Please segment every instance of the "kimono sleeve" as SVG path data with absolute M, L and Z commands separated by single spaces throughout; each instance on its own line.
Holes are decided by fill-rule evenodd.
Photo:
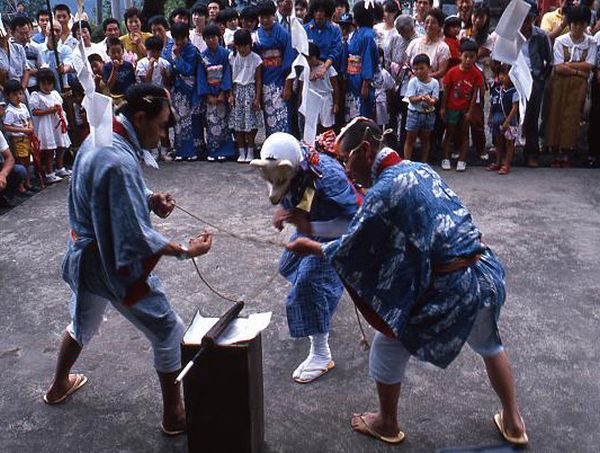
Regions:
M 282 28 L 280 28 L 280 39 L 282 47 L 282 52 L 283 56 L 282 67 L 283 71 L 288 72 L 291 68 L 292 63 L 297 55 L 296 50 L 292 48 L 291 35 Z
M 224 49 L 222 61 L 223 67 L 223 74 L 221 84 L 221 91 L 230 91 L 232 84 L 232 75 L 231 66 L 229 62 L 229 56 L 230 52 L 226 49 Z
M 180 57 L 174 59 L 173 65 L 177 72 L 184 76 L 192 76 L 196 75 L 199 60 L 197 50 L 193 45 L 185 47 L 182 51 Z
M 378 65 L 378 52 L 376 43 L 374 39 L 369 35 L 363 38 L 362 66 L 361 75 L 361 80 L 372 80 L 375 73 L 375 69 Z
M 110 232 L 113 238 L 104 238 L 112 241 L 116 267 L 120 269 L 142 259 L 155 255 L 170 242 L 167 239 L 152 228 L 147 201 L 146 187 L 138 172 L 132 171 L 125 166 L 113 166 L 108 171 L 105 177 L 108 200 L 109 213 L 101 212 L 99 208 L 94 209 L 94 215 L 100 217 L 110 216 Z M 98 238 L 101 243 L 102 238 Z
M 331 38 L 329 47 L 327 55 L 324 60 L 330 59 L 333 63 L 335 65 L 339 64 L 342 52 L 342 38 L 341 31 L 339 27 L 331 26 Z
M 206 69 L 204 62 L 202 58 L 198 58 L 197 61 L 196 84 L 196 89 L 199 96 L 205 96 L 208 94 L 209 90 L 207 78 Z

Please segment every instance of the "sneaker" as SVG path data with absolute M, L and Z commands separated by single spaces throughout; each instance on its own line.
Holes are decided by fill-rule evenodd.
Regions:
M 216 161 L 215 157 L 209 156 L 207 157 L 207 161 L 211 162 L 215 162 Z
M 452 153 L 451 155 L 451 159 L 457 160 L 459 157 L 459 153 Z
M 72 172 L 71 171 L 66 169 L 64 167 L 55 171 L 55 175 L 62 178 L 66 177 L 71 175 Z
M 227 159 L 227 157 L 225 156 L 217 156 L 217 160 L 220 162 L 225 162 Z
M 467 166 L 465 161 L 458 161 L 457 164 L 456 171 L 459 172 L 463 172 L 466 170 L 466 166 Z
M 173 159 L 173 161 L 178 162 L 182 162 L 183 160 L 184 159 L 180 156 L 175 156 Z
M 444 170 L 451 170 L 451 163 L 449 159 L 443 159 L 441 163 L 441 168 Z
M 198 156 L 194 156 L 186 158 L 186 161 L 190 162 L 194 162 L 198 160 Z
M 488 153 L 484 153 L 480 155 L 480 159 L 487 162 L 489 159 L 489 155 Z
M 45 176 L 45 180 L 47 184 L 53 184 L 62 181 L 62 178 L 58 176 L 54 173 L 50 173 L 52 174 L 46 174 Z

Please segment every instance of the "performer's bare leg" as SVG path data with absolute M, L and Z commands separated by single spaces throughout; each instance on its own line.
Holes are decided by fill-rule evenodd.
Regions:
M 507 430 L 510 435 L 518 438 L 525 430 L 516 400 L 515 395 L 514 382 L 510 363 L 505 352 L 503 351 L 494 356 L 484 358 L 487 373 L 492 386 L 499 398 L 503 408 L 503 419 Z
M 183 401 L 181 395 L 181 388 L 180 384 L 176 384 L 175 380 L 179 372 L 175 371 L 176 372 L 166 373 L 157 372 L 161 387 L 163 402 L 163 427 L 167 430 L 172 431 L 185 429 L 186 423 L 185 413 Z
M 65 330 L 59 351 L 56 366 L 54 379 L 46 395 L 47 400 L 53 401 L 59 398 L 67 392 L 74 384 L 76 377 L 69 374 L 71 369 L 75 363 L 83 347 L 73 339 Z
M 398 422 L 398 405 L 401 387 L 400 383 L 390 385 L 376 382 L 380 408 L 379 412 L 375 413 L 368 413 L 362 414 L 362 417 L 372 430 L 383 436 L 396 436 L 400 430 Z M 362 425 L 361 414 L 353 414 L 351 425 L 354 430 L 359 430 Z

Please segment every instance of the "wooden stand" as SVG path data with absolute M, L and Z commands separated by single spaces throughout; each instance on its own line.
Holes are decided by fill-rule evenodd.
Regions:
M 248 342 L 225 347 L 215 346 L 202 353 L 183 381 L 188 437 L 189 453 L 256 453 L 260 452 L 264 438 L 263 378 L 262 371 L 262 352 L 261 335 Z M 182 344 L 182 361 L 185 365 L 199 351 L 199 345 L 188 345 Z

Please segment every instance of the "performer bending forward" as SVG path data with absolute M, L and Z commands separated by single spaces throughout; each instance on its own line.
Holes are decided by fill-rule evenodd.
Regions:
M 525 427 L 517 405 L 510 363 L 503 348 L 496 323 L 505 298 L 504 269 L 490 248 L 484 244 L 469 212 L 456 195 L 428 165 L 408 161 L 402 162 L 396 153 L 388 148 L 381 149 L 382 133 L 373 121 L 361 117 L 356 119 L 341 132 L 336 143 L 351 179 L 366 185 L 374 183 L 347 232 L 338 240 L 323 244 L 302 237 L 289 244 L 288 249 L 302 255 L 309 254 L 326 258 L 337 271 L 356 304 L 371 325 L 377 330 L 370 354 L 370 374 L 376 382 L 380 405 L 380 412 L 355 414 L 351 420 L 352 429 L 390 443 L 400 443 L 404 437 L 397 420 L 397 407 L 406 366 L 411 355 L 445 368 L 452 362 L 466 341 L 483 358 L 490 381 L 504 408 L 493 417 L 504 439 L 515 444 L 527 444 Z
M 149 192 L 144 182 L 141 161 L 152 162 L 152 156 L 146 150 L 158 146 L 161 134 L 172 119 L 172 113 L 166 92 L 157 86 L 141 84 L 128 89 L 126 103 L 114 121 L 112 146 L 96 149 L 89 138 L 80 149 L 75 161 L 68 199 L 71 239 L 63 265 L 63 277 L 73 291 L 70 310 L 72 320 L 65 332 L 59 352 L 53 384 L 42 399 L 49 404 L 59 404 L 87 382 L 87 376 L 69 373 L 82 349 L 98 331 L 108 302 L 147 336 L 153 346 L 154 362 L 162 389 L 163 405 L 162 429 L 165 434 L 174 435 L 185 431 L 185 415 L 179 385 L 173 383 L 180 367 L 180 344 L 184 331 L 184 325 L 169 303 L 159 279 L 150 272 L 163 254 L 185 258 L 205 254 L 211 247 L 211 235 L 202 235 L 190 241 L 188 249 L 166 239 L 151 226 L 149 210 L 165 218 L 175 206 L 169 194 Z
M 291 134 L 278 132 L 269 136 L 261 148 L 261 158 L 251 162 L 252 166 L 259 168 L 270 189 L 269 198 L 272 203 L 280 205 L 274 216 L 274 226 L 281 231 L 285 222 L 294 224 L 298 230 L 293 237 L 307 236 L 317 241 L 324 242 L 337 238 L 345 231 L 361 200 L 346 176 L 342 167 L 332 156 L 303 147 Z M 286 251 L 280 259 L 280 272 L 293 286 L 286 303 L 289 330 L 292 337 L 309 337 L 311 344 L 309 355 L 293 372 L 293 379 L 300 383 L 307 383 L 316 379 L 334 367 L 328 341 L 331 319 L 343 292 L 343 286 L 336 273 L 327 260 L 321 257 L 301 257 Z

